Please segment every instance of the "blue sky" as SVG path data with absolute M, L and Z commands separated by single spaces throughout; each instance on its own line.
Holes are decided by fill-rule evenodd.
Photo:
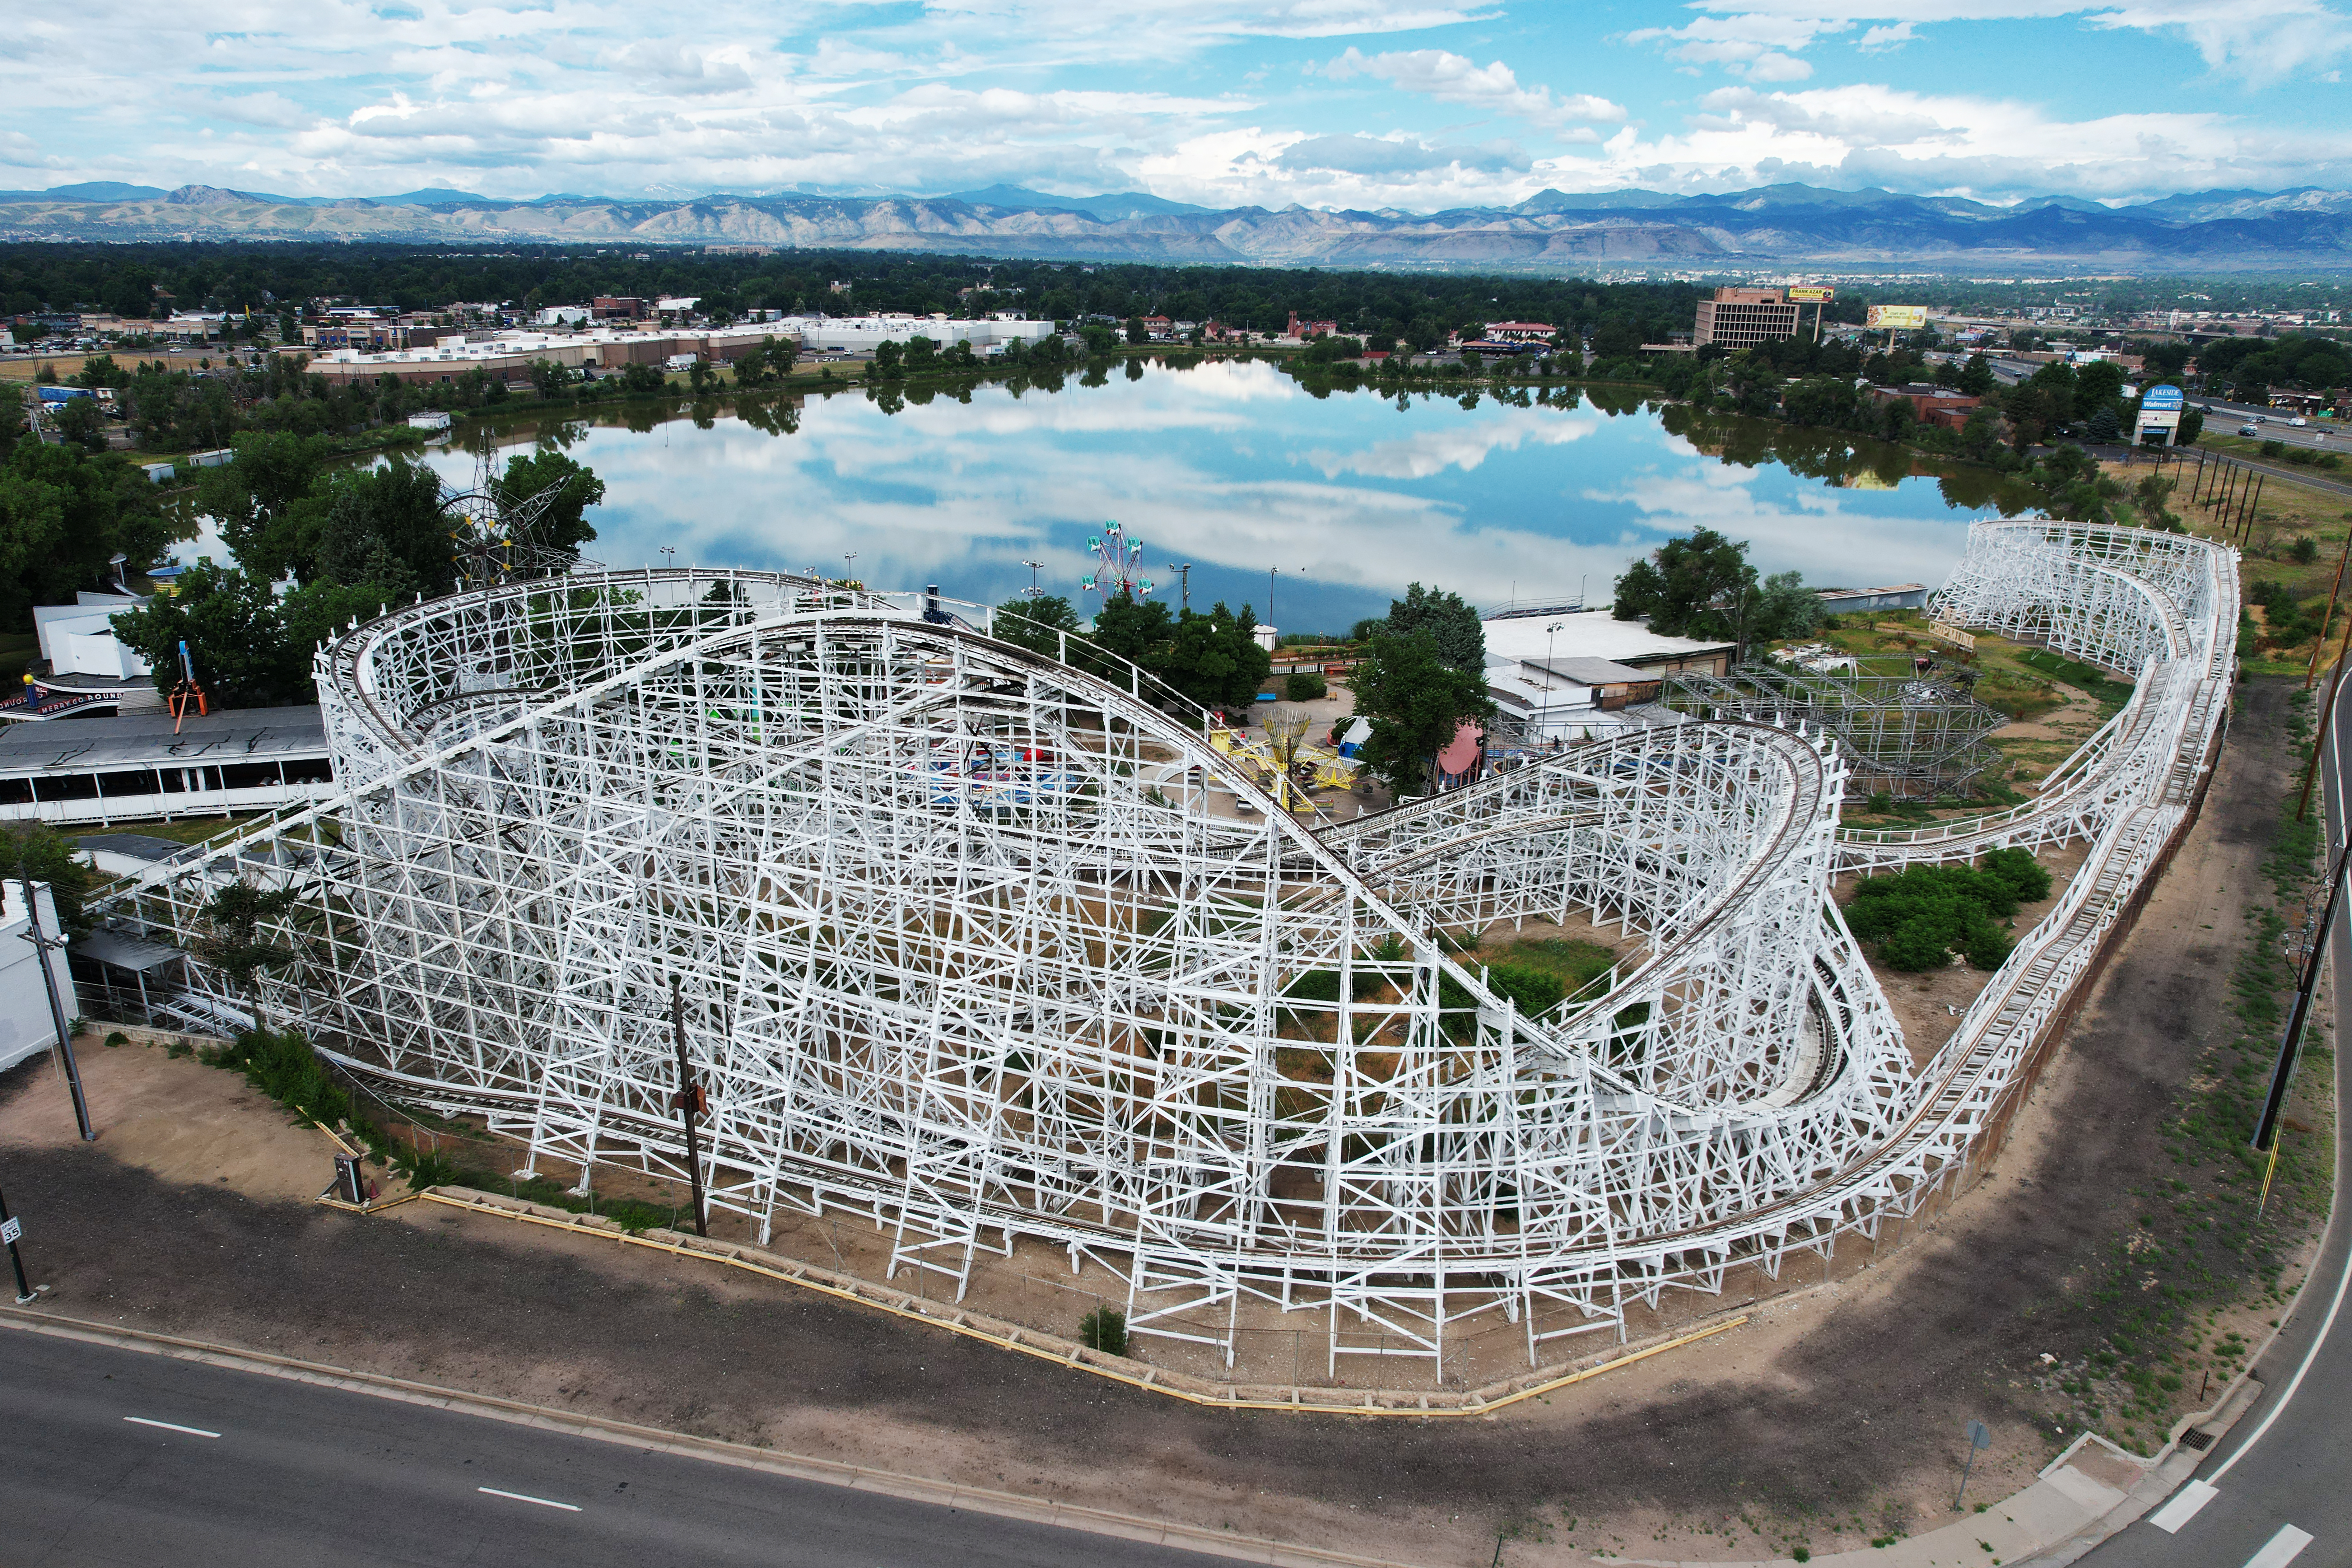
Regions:
M 1074 195 L 1136 189 L 1196 204 L 1428 209 L 1517 201 L 1542 189 L 1716 191 L 1787 180 L 2006 199 L 2049 192 L 2121 201 L 2221 186 L 2352 185 L 2351 0 L 1703 0 L 1685 5 L 1385 0 L 903 0 L 669 5 L 572 0 L 500 5 L 360 0 L 84 0 L 19 10 L 0 47 L 16 110 L 0 129 L 0 185 L 41 188 L 88 179 L 208 184 L 297 195 L 385 195 L 432 184 L 513 197 L 563 191 L 631 197 L 727 191 L 943 192 L 1003 182 Z

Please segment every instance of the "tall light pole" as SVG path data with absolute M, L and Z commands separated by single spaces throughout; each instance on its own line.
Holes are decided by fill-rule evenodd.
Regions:
M 1275 580 L 1279 566 L 1269 566 L 1269 589 L 1265 622 L 1268 627 L 1275 630 L 1278 640 L 1278 626 L 1275 620 L 1274 610 Z
M 854 580 L 854 563 L 859 553 L 854 551 L 844 552 L 845 567 L 844 587 L 849 586 Z
M 1549 696 L 1556 688 L 1556 676 L 1552 668 L 1552 652 L 1556 633 L 1565 625 L 1564 621 L 1555 620 L 1547 626 L 1547 653 L 1545 667 L 1547 697 L 1544 705 L 1544 719 L 1543 727 L 1548 738 L 1550 726 L 1549 712 Z
M 1189 612 L 1189 573 L 1192 563 L 1179 563 L 1171 562 L 1168 563 L 1168 569 L 1180 574 L 1182 610 Z
M 1037 574 L 1045 563 L 1036 560 L 1025 560 L 1021 563 L 1032 570 L 1033 577 L 1032 584 L 1024 591 L 1024 595 L 1033 599 L 1042 596 L 1044 592 L 1037 581 Z

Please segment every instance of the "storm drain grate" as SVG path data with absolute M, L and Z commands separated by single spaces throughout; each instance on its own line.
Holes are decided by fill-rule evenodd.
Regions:
M 2202 1452 L 2210 1448 L 2215 1440 L 2212 1435 L 2199 1429 L 2191 1429 L 2184 1434 L 2180 1440 L 2181 1446 L 2195 1451 Z

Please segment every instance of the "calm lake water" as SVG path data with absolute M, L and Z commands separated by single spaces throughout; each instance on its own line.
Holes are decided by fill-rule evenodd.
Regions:
M 1268 363 L 1206 361 L 1178 367 L 1141 363 L 1048 386 L 985 384 L 906 397 L 856 391 L 795 400 L 633 407 L 494 426 L 488 437 L 508 450 L 551 441 L 596 470 L 608 488 L 588 554 L 612 566 L 658 564 L 667 545 L 679 563 L 844 571 L 886 589 L 940 584 L 950 597 L 998 603 L 1029 584 L 1034 559 L 1041 585 L 1087 610 L 1088 538 L 1112 519 L 1147 544 L 1146 567 L 1169 600 L 1179 596 L 1174 563 L 1190 562 L 1192 603 L 1249 602 L 1265 619 L 1272 567 L 1274 621 L 1286 630 L 1342 630 L 1416 580 L 1458 592 L 1475 604 L 1584 592 L 1600 603 L 1631 558 L 1701 524 L 1749 542 L 1759 571 L 1801 570 L 1813 586 L 1940 582 L 1961 553 L 1967 523 L 2009 504 L 1981 472 L 1938 473 L 1895 447 L 1645 405 L 1629 393 L 1382 397 L 1369 391 L 1317 395 Z M 462 484 L 474 461 L 464 450 L 440 449 L 429 461 Z

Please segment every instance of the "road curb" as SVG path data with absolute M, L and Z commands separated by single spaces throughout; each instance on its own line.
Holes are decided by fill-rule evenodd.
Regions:
M 1417 1568 L 1412 1564 L 1151 1519 L 695 1436 L 258 1352 L 18 1309 L 0 1301 L 0 1326 L 434 1407 L 603 1441 L 947 1508 L 1286 1568 Z

